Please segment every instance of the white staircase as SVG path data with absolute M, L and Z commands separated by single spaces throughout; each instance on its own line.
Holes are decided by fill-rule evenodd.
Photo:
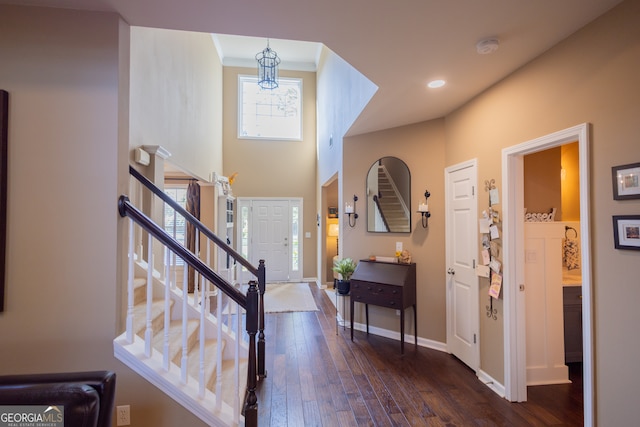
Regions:
M 186 300 L 180 287 L 171 284 L 171 276 L 167 281 L 156 271 L 149 272 L 148 266 L 143 260 L 134 262 L 134 276 L 128 285 L 131 295 L 127 318 L 128 330 L 114 340 L 114 353 L 117 358 L 193 413 L 208 425 L 217 426 L 244 425 L 244 420 L 241 414 L 247 375 L 247 346 L 242 340 L 241 310 L 220 292 L 215 296 L 202 287 L 193 294 L 186 294 Z M 210 312 L 221 313 L 217 318 Z M 237 330 L 241 331 L 238 340 Z
M 118 200 L 118 210 L 121 217 L 128 218 L 128 276 L 126 286 L 126 327 L 124 332 L 114 340 L 114 356 L 210 426 L 257 426 L 258 407 L 256 393 L 258 379 L 265 377 L 264 291 L 266 274 L 264 260 L 254 266 L 138 171 L 130 166 L 130 189 L 136 203 L 123 194 Z M 255 280 L 249 281 L 246 291 L 240 291 L 234 280 L 240 268 L 246 269 Z M 218 257 L 234 259 L 234 269 L 228 269 L 225 276 L 218 268 Z M 161 225 L 167 212 L 173 212 L 174 224 L 173 234 L 168 234 Z M 176 220 L 181 217 L 186 224 L 183 239 L 177 239 Z M 188 286 L 188 269 L 194 273 L 195 281 Z M 191 232 L 196 242 L 186 244 Z M 146 213 L 138 207 L 146 206 Z M 181 281 L 176 273 L 181 270 Z M 190 294 L 186 288 L 194 288 Z

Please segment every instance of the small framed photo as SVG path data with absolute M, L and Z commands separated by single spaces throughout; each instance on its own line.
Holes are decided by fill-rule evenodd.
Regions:
M 615 248 L 619 249 L 640 250 L 640 215 L 621 215 L 619 216 L 613 216 L 614 240 Z
M 338 218 L 338 208 L 336 207 L 329 207 L 328 210 L 328 218 Z
M 612 167 L 613 194 L 614 200 L 636 199 L 640 199 L 640 163 L 633 163 L 635 164 L 630 164 Z

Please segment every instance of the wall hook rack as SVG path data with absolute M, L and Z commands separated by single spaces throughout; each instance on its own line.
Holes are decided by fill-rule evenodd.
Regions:
M 490 295 L 489 300 L 490 300 L 490 304 L 486 306 L 486 315 L 488 318 L 492 318 L 493 320 L 497 320 L 497 312 L 498 312 L 497 308 L 493 308 L 493 299 Z

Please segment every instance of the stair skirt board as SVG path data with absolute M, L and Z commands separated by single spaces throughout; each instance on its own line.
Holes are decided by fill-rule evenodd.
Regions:
M 231 426 L 244 424 L 244 419 L 240 414 L 238 423 L 234 422 L 235 414 L 233 408 L 222 399 L 220 412 L 216 410 L 216 394 L 207 389 L 203 398 L 199 398 L 199 386 L 197 380 L 188 377 L 187 384 L 182 384 L 180 377 L 180 367 L 172 365 L 167 373 L 163 367 L 162 353 L 154 350 L 151 357 L 147 358 L 144 353 L 144 341 L 136 336 L 132 344 L 127 344 L 125 333 L 114 340 L 114 353 L 115 357 L 195 415 L 208 425 L 213 426 Z M 243 385 L 246 380 L 241 374 L 239 381 L 240 387 L 238 398 L 241 406 L 244 396 L 244 389 Z

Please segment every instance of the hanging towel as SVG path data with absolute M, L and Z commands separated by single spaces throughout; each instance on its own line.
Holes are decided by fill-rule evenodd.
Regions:
M 571 270 L 580 268 L 579 262 L 579 247 L 577 239 L 567 237 L 564 239 L 563 250 L 563 261 L 568 270 Z

